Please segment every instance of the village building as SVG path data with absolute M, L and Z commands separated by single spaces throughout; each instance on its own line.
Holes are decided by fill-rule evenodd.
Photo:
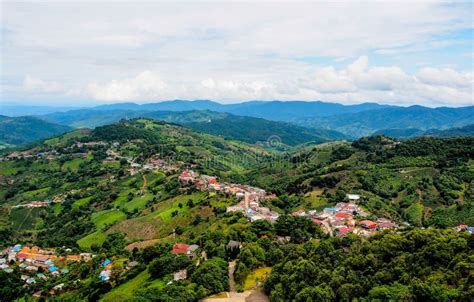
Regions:
M 176 281 L 183 280 L 187 279 L 187 270 L 185 269 L 179 271 L 174 273 L 173 276 L 173 280 Z
M 361 198 L 361 196 L 357 194 L 347 194 L 347 200 L 348 198 L 349 202 L 354 203 L 359 202 Z
M 377 229 L 377 223 L 370 220 L 361 220 L 363 221 L 359 221 L 359 225 L 363 228 L 366 229 L 373 230 Z
M 174 254 L 184 254 L 189 257 L 194 257 L 196 256 L 196 252 L 199 248 L 199 246 L 194 244 L 192 245 L 190 245 L 182 243 L 176 243 L 173 247 L 171 252 Z

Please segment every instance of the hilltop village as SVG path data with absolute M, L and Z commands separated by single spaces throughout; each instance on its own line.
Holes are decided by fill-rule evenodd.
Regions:
M 342 202 L 338 203 L 332 208 L 325 208 L 320 212 L 314 210 L 306 211 L 301 209 L 291 214 L 296 217 L 305 217 L 321 227 L 325 233 L 331 236 L 342 236 L 352 233 L 363 236 L 369 236 L 374 234 L 378 231 L 400 228 L 400 225 L 386 218 L 378 218 L 375 222 L 366 218 L 371 214 L 359 208 L 361 207 L 357 204 L 361 200 L 361 196 L 357 194 L 347 194 L 346 198 L 349 202 Z M 228 206 L 225 211 L 229 213 L 236 212 L 241 213 L 251 222 L 259 220 L 266 220 L 272 223 L 276 222 L 279 216 L 278 212 L 274 211 L 267 207 L 261 206 L 262 201 L 270 200 L 277 197 L 275 194 L 269 194 L 263 189 L 246 185 L 230 183 L 219 183 L 216 176 L 201 175 L 193 170 L 184 170 L 178 177 L 181 184 L 186 186 L 193 185 L 199 190 L 207 190 L 219 193 L 221 192 L 233 195 L 238 202 L 236 205 Z
M 51 278 L 58 278 L 69 273 L 69 264 L 82 261 L 86 262 L 91 261 L 95 255 L 88 253 L 72 254 L 72 249 L 65 249 L 63 254 L 59 255 L 55 250 L 49 249 L 43 249 L 36 246 L 25 246 L 17 244 L 0 251 L 0 269 L 7 273 L 12 273 L 16 265 L 22 273 L 21 280 L 27 285 L 34 285 L 39 280 L 47 280 Z M 60 285 L 54 286 L 50 294 L 54 295 L 54 291 L 60 289 Z
M 274 223 L 280 215 L 278 212 L 261 204 L 278 197 L 274 194 L 270 193 L 260 188 L 242 184 L 219 182 L 217 176 L 202 175 L 186 167 L 198 167 L 184 162 L 161 159 L 159 153 L 146 158 L 139 159 L 128 156 L 123 156 L 120 151 L 120 142 L 114 142 L 96 141 L 84 142 L 77 141 L 68 147 L 60 149 L 48 147 L 39 148 L 37 147 L 23 151 L 14 151 L 4 157 L 0 157 L 0 161 L 23 159 L 42 159 L 53 160 L 65 155 L 85 158 L 91 150 L 104 147 L 106 156 L 102 163 L 117 163 L 124 160 L 129 166 L 126 170 L 133 176 L 146 171 L 162 172 L 167 174 L 171 174 L 181 171 L 178 177 L 180 184 L 184 187 L 192 186 L 201 191 L 229 194 L 235 197 L 237 203 L 226 208 L 226 213 L 240 213 L 250 221 L 264 220 Z M 337 203 L 333 208 L 325 208 L 321 211 L 311 210 L 298 210 L 291 214 L 297 217 L 305 217 L 321 227 L 325 233 L 331 236 L 342 236 L 351 233 L 363 236 L 369 236 L 374 234 L 378 231 L 402 228 L 410 225 L 406 222 L 398 223 L 382 217 L 376 218 L 367 211 L 363 210 L 360 205 L 363 197 L 357 194 L 347 194 L 346 202 Z M 47 207 L 56 203 L 62 203 L 65 198 L 62 194 L 43 201 L 32 201 L 14 206 L 14 208 L 32 208 Z M 472 231 L 472 227 L 465 225 L 460 225 L 455 229 Z M 369 216 L 376 219 L 369 220 Z

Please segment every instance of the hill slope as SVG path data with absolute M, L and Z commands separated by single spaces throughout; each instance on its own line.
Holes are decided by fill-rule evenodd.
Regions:
M 278 136 L 283 144 L 292 146 L 305 143 L 319 143 L 331 140 L 347 139 L 348 137 L 336 131 L 316 129 L 308 129 L 303 127 L 281 122 L 270 121 L 265 119 L 232 115 L 228 113 L 205 110 L 179 111 L 139 111 L 118 109 L 108 110 L 104 110 L 109 106 L 99 110 L 86 109 L 73 111 L 50 114 L 42 117 L 50 121 L 76 127 L 95 127 L 111 123 L 119 120 L 123 118 L 144 117 L 185 125 L 190 128 L 211 134 L 223 136 L 232 139 L 236 139 L 250 143 L 254 143 L 258 141 L 265 141 L 270 137 Z M 134 105 L 125 104 L 119 107 L 129 108 Z
M 98 255 L 89 262 L 60 261 L 61 275 L 55 279 L 48 270 L 45 275 L 64 284 L 63 290 L 55 293 L 57 300 L 112 301 L 135 298 L 141 301 L 195 301 L 228 290 L 228 261 L 236 261 L 234 277 L 238 287 L 251 288 L 269 272 L 264 288 L 273 299 L 311 301 L 316 300 L 333 301 L 357 299 L 392 300 L 416 299 L 422 301 L 458 299 L 464 300 L 470 297 L 468 260 L 473 257 L 472 236 L 467 232 L 455 232 L 452 227 L 462 223 L 474 226 L 474 142 L 472 137 L 450 138 L 425 137 L 400 142 L 383 136 L 364 138 L 354 142 L 332 142 L 288 152 L 260 148 L 240 141 L 232 141 L 173 124 L 138 117 L 93 129 L 79 129 L 37 144 L 33 149 L 13 153 L 31 155 L 26 159 L 5 157 L 0 166 L 0 249 L 19 243 L 39 246 L 61 256 L 88 252 Z M 210 184 L 234 182 L 237 190 L 253 185 L 274 193 L 261 198 L 259 211 L 279 213 L 277 221 L 260 219 L 252 222 L 240 212 L 227 212 L 228 207 L 239 202 L 236 194 L 204 186 L 199 191 L 197 182 L 188 185 L 180 184 L 178 176 L 190 169 L 197 171 Z M 345 212 L 356 220 L 355 231 L 339 238 L 340 234 L 324 233 L 317 222 L 332 209 L 320 210 L 347 201 L 346 192 L 361 195 L 359 206 L 363 211 Z M 22 274 L 38 276 L 17 268 L 18 260 L 11 273 L 0 271 L 2 293 L 12 300 L 41 291 L 48 293 L 58 282 L 38 282 L 34 286 L 20 287 Z M 401 225 L 396 229 L 369 231 L 360 226 L 363 220 L 374 220 L 386 217 Z M 172 247 L 176 242 L 199 246 L 194 258 L 172 253 Z M 174 281 L 174 272 L 187 269 L 187 280 Z M 98 276 L 110 267 L 111 279 L 103 282 Z M 232 240 L 243 245 L 235 250 L 228 247 Z M 301 209 L 306 215 L 312 212 L 319 216 L 300 217 Z M 338 231 L 337 219 L 329 221 Z M 418 226 L 431 227 L 421 231 Z M 41 208 L 36 201 L 44 201 Z
M 391 128 L 404 129 L 416 128 L 421 130 L 436 129 L 443 129 L 463 126 L 471 124 L 474 117 L 474 106 L 458 108 L 448 108 L 444 107 L 432 109 L 420 106 L 405 107 L 396 107 L 373 110 L 369 110 L 358 113 L 344 114 L 327 117 L 315 117 L 302 119 L 294 122 L 300 125 L 308 127 L 312 127 L 327 128 L 339 131 L 352 136 L 358 137 L 372 134 L 378 130 Z
M 405 130 L 418 129 L 425 131 L 431 129 L 443 130 L 448 128 L 461 127 L 472 123 L 474 116 L 474 106 L 455 108 L 442 107 L 438 108 L 430 108 L 419 106 L 404 107 L 381 105 L 374 103 L 366 103 L 355 105 L 345 105 L 334 103 L 321 102 L 281 101 L 254 101 L 235 104 L 222 104 L 210 101 L 193 101 L 175 100 L 141 105 L 130 103 L 103 105 L 88 109 L 46 115 L 45 118 L 51 121 L 76 127 L 93 127 L 113 122 L 122 117 L 135 117 L 146 116 L 146 112 L 161 111 L 171 111 L 210 110 L 214 112 L 227 113 L 235 115 L 262 118 L 273 121 L 286 122 L 309 128 L 335 130 L 351 137 L 359 137 L 372 134 L 380 130 L 393 128 Z
M 72 129 L 72 128 L 68 126 L 51 123 L 35 117 L 26 116 L 20 117 L 12 117 L 0 116 L 0 143 L 4 143 L 12 145 L 20 145 L 36 141 L 66 132 Z
M 474 136 L 474 123 L 473 125 L 469 125 L 462 127 L 451 128 L 444 130 L 431 129 L 425 131 L 418 129 L 414 128 L 400 129 L 385 129 L 376 131 L 373 135 L 383 135 L 393 137 L 401 138 L 405 138 L 423 136 L 453 137 L 456 136 Z

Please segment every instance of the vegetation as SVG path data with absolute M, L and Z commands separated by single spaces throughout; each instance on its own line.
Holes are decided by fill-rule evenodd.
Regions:
M 474 293 L 470 272 L 474 263 L 472 251 L 474 242 L 472 236 L 464 234 L 456 234 L 451 231 L 429 230 L 415 230 L 402 234 L 389 234 L 373 238 L 367 241 L 352 237 L 343 239 L 333 238 L 323 241 L 318 244 L 309 243 L 304 245 L 283 247 L 287 252 L 282 260 L 277 262 L 265 283 L 265 289 L 270 295 L 272 301 L 314 301 L 318 300 L 333 301 L 351 301 L 355 299 L 367 299 L 371 301 L 436 301 L 469 300 Z
M 8 117 L 0 115 L 0 144 L 13 145 L 21 145 L 34 142 L 49 137 L 61 134 L 71 130 L 71 128 L 67 126 L 51 123 L 35 117 L 23 116 L 25 117 Z
M 382 136 L 362 138 L 352 143 L 340 142 L 300 147 L 292 151 L 273 150 L 194 131 L 177 125 L 140 118 L 88 130 L 74 131 L 35 145 L 35 153 L 56 151 L 50 159 L 35 157 L 0 161 L 0 231 L 0 248 L 25 243 L 56 249 L 63 256 L 70 247 L 72 254 L 87 251 L 98 255 L 92 261 L 69 264 L 70 274 L 26 287 L 18 286 L 21 269 L 15 266 L 12 274 L 1 273 L 0 294 L 8 300 L 29 296 L 40 289 L 46 293 L 60 281 L 66 288 L 57 298 L 62 300 L 147 301 L 195 301 L 230 290 L 228 268 L 235 263 L 235 290 L 242 291 L 261 285 L 273 301 L 399 301 L 466 301 L 473 295 L 472 279 L 474 240 L 467 232 L 454 232 L 453 227 L 462 224 L 474 225 L 474 141 L 472 137 L 442 138 L 427 137 L 400 141 Z M 350 235 L 340 238 L 325 234 L 319 226 L 308 219 L 291 215 L 295 210 L 320 210 L 346 200 L 346 193 L 361 194 L 360 206 L 371 215 L 390 218 L 406 227 L 396 233 L 382 232 L 368 239 Z M 191 168 L 202 174 L 217 175 L 219 180 L 254 185 L 276 194 L 275 198 L 262 201 L 263 205 L 281 214 L 274 224 L 260 219 L 251 223 L 239 213 L 226 213 L 226 207 L 237 202 L 231 194 L 197 190 L 194 186 L 183 188 L 177 181 L 180 171 Z M 143 169 L 130 174 L 130 161 L 145 165 L 153 155 L 179 168 L 160 172 Z M 193 257 L 171 253 L 172 245 L 177 242 L 196 244 L 199 248 Z M 104 259 L 112 259 L 110 281 L 100 281 L 99 276 Z M 34 201 L 52 201 L 48 206 L 40 208 L 16 207 Z M 174 281 L 174 273 L 186 270 L 186 279 Z M 227 248 L 230 240 L 240 242 L 241 248 Z

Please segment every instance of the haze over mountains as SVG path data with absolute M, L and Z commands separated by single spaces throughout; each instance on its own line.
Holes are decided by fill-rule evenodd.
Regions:
M 57 112 L 42 114 L 51 111 L 50 107 L 43 109 L 39 108 L 37 117 L 50 123 L 77 128 L 92 128 L 116 122 L 122 119 L 145 117 L 184 125 L 195 130 L 253 143 L 264 141 L 271 135 L 278 135 L 285 145 L 296 145 L 310 142 L 317 143 L 331 140 L 352 139 L 375 134 L 384 134 L 399 137 L 408 137 L 424 135 L 441 135 L 441 131 L 471 125 L 474 120 L 474 106 L 455 108 L 442 107 L 434 108 L 419 106 L 402 107 L 372 103 L 365 103 L 354 105 L 347 105 L 317 101 L 313 102 L 295 101 L 252 101 L 233 104 L 224 104 L 207 100 L 188 101 L 184 100 L 174 100 L 148 104 L 120 103 L 70 110 L 59 108 Z M 23 109 L 10 106 L 2 109 L 2 114 L 17 113 Z M 444 132 L 446 133 L 465 135 L 471 133 L 472 127 L 468 127 L 460 131 Z M 32 114 L 31 109 L 24 114 Z M 19 141 L 27 142 L 32 141 L 27 139 Z M 55 135 L 61 132 L 53 131 Z

